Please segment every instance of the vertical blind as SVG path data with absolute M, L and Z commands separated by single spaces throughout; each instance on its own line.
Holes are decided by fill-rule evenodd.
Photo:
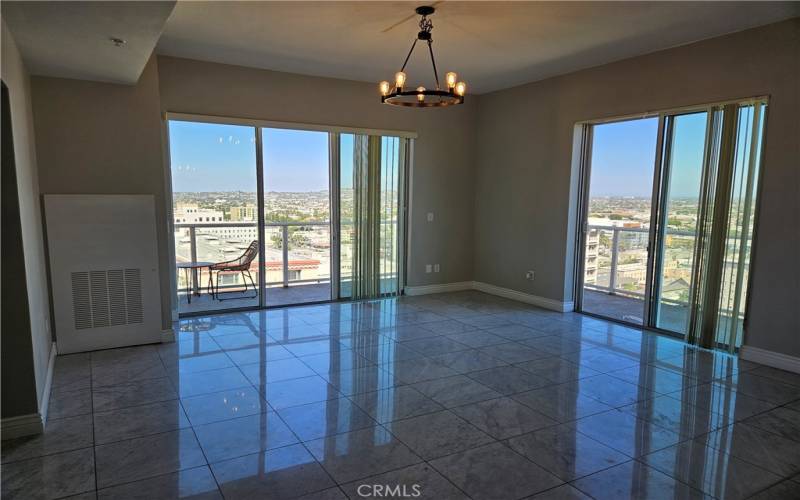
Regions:
M 753 237 L 753 228 L 763 136 L 765 102 L 757 101 L 733 104 L 717 107 L 709 114 L 710 123 L 707 129 L 706 154 L 695 254 L 694 285 L 691 298 L 692 310 L 687 341 L 709 348 L 718 347 L 734 352 L 742 343 L 745 306 Z
M 408 139 L 398 137 L 352 134 L 342 134 L 340 143 L 341 159 L 341 182 L 340 186 L 341 212 L 341 296 L 356 299 L 372 298 L 399 294 L 403 288 L 405 227 L 405 188 L 408 165 Z M 347 201 L 352 196 L 352 209 Z

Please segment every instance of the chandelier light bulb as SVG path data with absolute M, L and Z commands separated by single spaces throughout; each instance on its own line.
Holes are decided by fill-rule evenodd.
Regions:
M 426 95 L 420 93 L 423 92 L 427 89 L 424 89 L 426 88 L 421 86 L 416 89 L 420 94 L 417 95 L 417 100 L 421 102 L 424 101 Z
M 406 75 L 404 72 L 400 71 L 395 74 L 395 83 L 397 88 L 399 89 L 403 87 L 405 83 L 406 79 Z
M 455 93 L 460 96 L 464 96 L 464 95 L 466 91 L 466 83 L 464 82 L 458 82 L 455 86 Z
M 380 93 L 384 96 L 388 95 L 390 91 L 390 85 L 388 81 L 381 81 L 379 85 Z
M 449 72 L 447 73 L 446 74 L 446 82 L 449 89 L 453 89 L 455 87 L 457 80 L 457 74 L 454 72 Z

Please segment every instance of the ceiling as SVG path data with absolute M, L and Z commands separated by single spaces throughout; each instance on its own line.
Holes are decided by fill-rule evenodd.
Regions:
M 80 2 L 3 2 L 2 13 L 32 73 L 128 83 L 136 80 L 157 41 L 156 52 L 162 54 L 304 74 L 373 82 L 393 78 L 418 30 L 413 10 L 420 2 L 183 2 Z M 439 72 L 457 71 L 468 84 L 468 92 L 479 94 L 765 24 L 800 15 L 800 2 L 470 2 L 438 1 L 432 18 L 434 46 Z M 410 84 L 431 86 L 433 79 L 428 56 L 420 45 L 407 68 Z M 121 49 L 108 42 L 109 35 L 127 39 L 129 43 Z
M 480 93 L 500 89 L 768 23 L 799 15 L 798 3 L 774 2 L 463 2 L 440 2 L 432 18 L 435 53 L 439 72 L 456 71 L 468 82 L 470 91 Z M 313 75 L 374 82 L 389 79 L 398 70 L 418 30 L 417 17 L 410 18 L 419 2 L 178 2 L 156 50 L 162 54 Z M 411 59 L 416 63 L 407 70 L 411 84 L 431 85 L 432 71 L 423 45 Z M 387 32 L 386 29 L 404 18 L 408 19 Z
M 0 5 L 3 20 L 13 35 L 27 68 L 31 74 L 129 84 L 135 84 L 150 57 L 167 20 L 175 5 L 175 1 L 145 2 L 32 2 L 2 1 Z M 127 42 L 119 48 L 111 41 L 111 37 L 123 39 Z

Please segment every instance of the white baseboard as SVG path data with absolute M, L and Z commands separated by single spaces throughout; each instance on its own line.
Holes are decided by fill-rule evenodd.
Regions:
M 53 376 L 54 372 L 54 368 L 57 352 L 57 347 L 55 341 L 51 345 L 50 353 L 42 398 L 39 410 L 39 414 L 41 417 L 42 425 L 46 425 Z
M 40 413 L 36 413 L 6 418 L 0 420 L 0 434 L 3 440 L 26 436 L 39 434 L 43 432 L 44 428 L 44 422 Z
M 441 293 L 469 290 L 473 289 L 473 282 L 469 281 L 459 282 L 452 283 L 417 286 L 406 286 L 404 290 L 406 295 L 413 296 Z
M 575 308 L 573 302 L 564 302 L 548 298 L 530 294 L 481 282 L 474 282 L 474 289 L 486 293 L 507 298 L 513 300 L 538 306 L 543 308 L 560 312 L 566 312 L 571 311 Z
M 762 364 L 776 368 L 796 373 L 800 373 L 800 358 L 776 352 L 750 346 L 744 345 L 740 348 L 739 355 L 741 359 Z
M 175 342 L 175 333 L 173 329 L 169 328 L 170 329 L 165 329 L 161 331 L 161 341 L 162 343 L 166 343 Z
M 566 302 L 559 301 L 497 286 L 481 282 L 469 281 L 452 283 L 420 286 L 406 286 L 405 291 L 406 295 L 414 296 L 468 290 L 477 290 L 486 293 L 560 312 L 568 312 L 574 310 L 574 304 L 572 301 Z

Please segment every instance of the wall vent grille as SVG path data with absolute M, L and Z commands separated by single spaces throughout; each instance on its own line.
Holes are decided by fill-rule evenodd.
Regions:
M 143 323 L 143 311 L 141 273 L 141 269 L 111 269 L 113 270 L 75 272 L 71 273 L 72 285 L 72 298 L 75 329 L 101 328 L 105 327 L 139 323 Z

